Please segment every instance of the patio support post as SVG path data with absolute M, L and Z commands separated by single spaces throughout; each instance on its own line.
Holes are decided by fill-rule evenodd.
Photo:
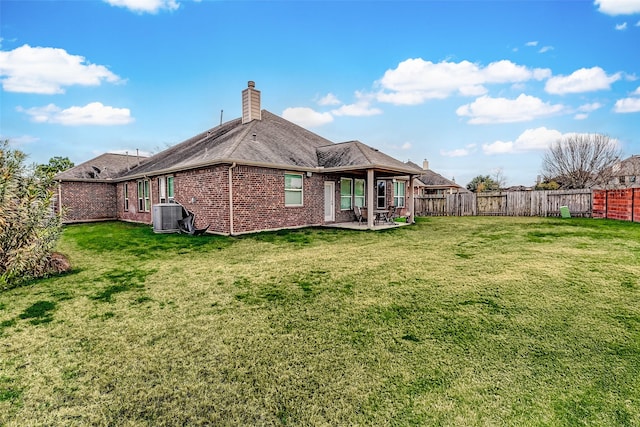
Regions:
M 414 182 L 414 176 L 410 175 L 409 178 L 409 186 L 408 190 L 409 202 L 408 207 L 409 205 L 409 215 L 407 219 L 408 224 L 409 223 L 414 223 L 415 219 L 415 198 L 414 185 L 413 180 Z
M 373 169 L 367 169 L 367 208 L 368 212 L 367 219 L 367 227 L 372 230 L 374 226 L 374 220 L 375 216 L 374 209 L 374 192 L 375 188 L 374 171 Z

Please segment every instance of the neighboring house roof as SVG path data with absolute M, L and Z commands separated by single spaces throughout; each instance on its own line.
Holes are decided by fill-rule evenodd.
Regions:
M 433 188 L 457 188 L 461 191 L 468 191 L 467 189 L 435 172 L 429 169 L 422 169 L 417 165 L 410 161 L 406 163 L 422 170 L 422 174 L 417 177 L 417 180 L 421 183 L 426 187 Z
M 106 181 L 113 180 L 129 170 L 137 168 L 140 160 L 147 158 L 143 156 L 132 156 L 124 154 L 106 153 L 73 167 L 65 171 L 56 174 L 55 180 L 72 181 L 76 180 L 81 181 L 89 180 L 96 181 L 104 180 Z
M 619 162 L 613 166 L 613 176 L 640 176 L 640 155 L 633 155 L 628 158 Z

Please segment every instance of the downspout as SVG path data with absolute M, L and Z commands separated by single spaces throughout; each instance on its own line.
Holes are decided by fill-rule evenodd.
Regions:
M 233 217 L 234 219 L 233 204 L 233 192 L 232 175 L 232 171 L 236 166 L 236 162 L 233 162 L 229 168 L 228 175 L 229 199 L 229 227 L 230 235 L 234 235 L 234 222 Z
M 58 183 L 58 214 L 61 219 L 63 216 L 62 196 L 61 188 L 62 184 L 62 180 L 59 180 Z

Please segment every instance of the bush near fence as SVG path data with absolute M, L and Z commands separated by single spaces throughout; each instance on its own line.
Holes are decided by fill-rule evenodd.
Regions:
M 568 206 L 572 216 L 592 217 L 593 205 L 592 191 L 588 189 L 580 190 L 528 191 L 508 192 L 474 193 L 463 193 L 439 195 L 420 196 L 415 198 L 415 210 L 417 215 L 428 216 L 481 216 L 485 215 L 502 216 L 560 216 L 560 206 Z
M 627 188 L 629 189 L 606 190 L 594 190 L 593 195 L 593 218 L 605 218 L 629 221 L 640 222 L 640 188 Z

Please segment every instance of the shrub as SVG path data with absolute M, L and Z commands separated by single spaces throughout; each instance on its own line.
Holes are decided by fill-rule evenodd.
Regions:
M 34 278 L 46 275 L 51 264 L 51 257 L 62 227 L 61 216 L 55 213 L 53 207 L 53 174 L 37 173 L 34 169 L 23 166 L 26 156 L 22 151 L 10 149 L 8 140 L 0 143 L 0 289 L 12 288 Z

